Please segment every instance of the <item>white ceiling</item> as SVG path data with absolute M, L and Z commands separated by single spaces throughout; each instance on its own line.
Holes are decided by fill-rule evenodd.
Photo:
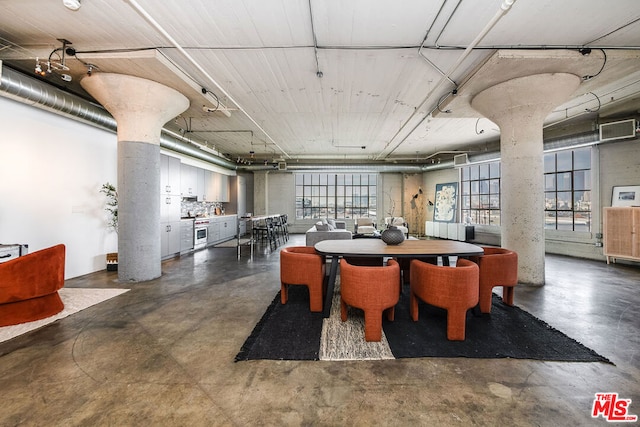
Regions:
M 82 0 L 82 7 L 74 12 L 65 8 L 60 0 L 0 0 L 0 58 L 8 65 L 32 73 L 36 57 L 46 61 L 53 50 L 62 46 L 58 39 L 70 40 L 77 53 L 64 59 L 74 80 L 67 85 L 56 72 L 46 80 L 85 96 L 78 83 L 86 74 L 85 62 L 98 66 L 98 72 L 115 72 L 144 77 L 178 89 L 191 100 L 191 108 L 166 125 L 198 143 L 208 145 L 232 159 L 253 157 L 255 162 L 279 160 L 320 162 L 423 161 L 448 151 L 467 150 L 499 139 L 498 127 L 469 108 L 469 100 L 482 88 L 505 79 L 547 70 L 596 76 L 582 84 L 573 97 L 549 116 L 547 125 L 583 120 L 592 121 L 614 116 L 639 117 L 640 106 L 640 11 L 639 0 L 516 0 L 510 10 L 500 16 L 503 0 L 348 0 L 192 0 L 187 2 L 147 0 Z M 203 112 L 203 106 L 213 109 L 219 104 L 228 114 Z M 590 46 L 592 54 L 583 58 L 577 48 Z M 486 33 L 471 50 L 466 50 L 480 34 Z M 202 95 L 202 87 L 214 94 Z

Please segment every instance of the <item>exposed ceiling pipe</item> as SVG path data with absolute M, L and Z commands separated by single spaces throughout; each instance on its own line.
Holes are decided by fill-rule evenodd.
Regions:
M 448 0 L 444 0 L 441 5 L 428 30 L 427 31 L 418 51 L 418 55 L 430 65 L 434 69 L 444 77 L 452 84 L 457 87 L 457 83 L 455 82 L 442 71 L 441 69 L 422 53 L 425 43 L 435 24 L 443 10 Z M 462 1 L 463 0 L 458 0 L 458 2 L 449 16 L 446 22 L 441 31 L 442 32 L 450 20 Z
M 25 75 L 3 65 L 0 69 L 0 96 L 4 97 L 78 121 L 116 133 L 116 122 L 110 114 L 100 106 L 75 95 L 70 94 L 32 77 Z M 378 172 L 417 173 L 453 168 L 453 161 L 447 160 L 432 164 L 365 164 L 361 163 L 327 164 L 302 164 L 288 163 L 285 170 L 294 172 L 309 171 L 365 171 Z M 164 148 L 233 170 L 257 171 L 264 170 L 278 171 L 273 164 L 243 166 L 202 151 L 179 134 L 163 129 L 160 145 Z M 544 150 L 554 150 L 598 143 L 599 137 L 598 131 L 551 139 L 544 141 Z M 500 159 L 500 154 L 498 150 L 479 153 L 469 152 L 469 161 L 473 163 Z
M 429 93 L 413 112 L 389 141 L 385 147 L 383 152 L 387 149 L 392 142 L 404 129 L 408 124 L 418 113 L 423 105 L 427 103 L 431 98 L 445 82 L 449 81 L 451 76 L 471 53 L 473 50 L 488 33 L 508 11 L 516 0 L 503 0 L 499 9 L 481 31 L 467 47 L 457 60 L 441 78 Z M 424 121 L 428 115 L 426 115 L 401 139 L 395 145 L 386 155 L 393 153 Z M 375 159 L 381 159 L 383 153 L 380 153 Z
M 371 164 L 354 163 L 346 164 L 297 164 L 295 163 L 286 165 L 286 172 L 309 172 L 320 171 L 325 172 L 330 171 L 341 172 L 380 173 L 419 173 L 436 170 L 451 168 L 453 167 L 453 161 L 442 161 L 441 163 L 427 164 L 381 164 L 383 163 Z M 277 169 L 277 165 L 270 164 L 266 165 L 254 164 L 256 165 L 241 166 L 239 169 L 249 171 L 266 171 L 283 172 Z
M 216 86 L 232 103 L 236 105 L 241 112 L 264 134 L 266 138 L 272 142 L 281 152 L 281 153 L 288 158 L 292 157 L 280 147 L 262 127 L 247 112 L 239 103 L 235 101 L 231 95 L 225 91 L 223 87 L 208 73 L 206 69 L 197 62 L 172 36 L 141 6 L 134 0 L 128 0 L 128 3 L 141 15 L 160 33 L 194 66 Z
M 117 126 L 115 119 L 103 108 L 78 96 L 65 92 L 46 83 L 2 65 L 0 69 L 0 95 L 4 97 L 78 121 L 110 131 L 116 132 Z M 169 130 L 163 129 L 160 142 L 161 147 L 211 163 L 232 170 L 236 170 L 237 166 L 234 162 L 215 156 L 199 149 L 182 136 Z

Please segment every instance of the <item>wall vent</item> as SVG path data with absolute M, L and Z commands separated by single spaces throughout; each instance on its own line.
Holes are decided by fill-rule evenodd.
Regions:
M 453 160 L 454 167 L 458 167 L 463 166 L 468 164 L 468 156 L 465 152 L 464 154 L 454 155 Z
M 630 119 L 626 120 L 600 124 L 600 141 L 607 141 L 630 138 L 634 138 L 636 135 L 636 123 L 635 119 Z
M 278 170 L 286 170 L 287 167 L 286 162 L 278 162 Z

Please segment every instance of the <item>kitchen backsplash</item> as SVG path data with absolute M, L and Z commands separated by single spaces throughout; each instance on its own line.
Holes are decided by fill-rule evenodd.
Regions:
M 220 209 L 219 210 L 220 214 L 224 214 L 224 203 L 218 202 L 203 202 L 183 200 L 181 204 L 181 217 L 185 218 L 187 217 L 210 216 L 216 216 L 216 208 Z

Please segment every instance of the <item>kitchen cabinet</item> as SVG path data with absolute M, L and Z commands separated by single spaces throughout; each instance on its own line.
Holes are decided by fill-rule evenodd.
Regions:
M 215 244 L 232 239 L 237 235 L 237 215 L 226 215 L 224 216 L 212 217 L 209 219 L 208 236 L 207 244 Z
M 160 222 L 168 222 L 179 221 L 181 216 L 181 196 L 177 195 L 173 195 L 161 194 L 160 197 L 161 211 Z
M 219 177 L 219 185 L 218 183 L 219 191 L 219 199 L 216 201 L 223 202 L 229 202 L 229 180 L 227 175 L 221 174 L 217 174 Z
M 226 216 L 222 218 L 220 230 L 221 240 L 228 240 L 236 236 L 237 229 L 236 217 Z
M 220 202 L 229 202 L 229 180 L 227 175 L 222 174 L 214 172 L 210 172 L 210 175 L 205 180 L 205 192 L 207 201 Z
M 173 157 L 160 154 L 161 187 L 160 192 L 160 220 L 161 242 L 161 258 L 166 258 L 174 255 L 180 252 L 181 225 L 180 221 L 181 213 L 181 164 L 180 159 Z
M 181 221 L 181 225 L 180 248 L 180 252 L 187 252 L 194 249 L 194 219 L 185 219 Z
M 180 183 L 181 193 L 182 197 L 197 197 L 197 180 L 198 182 L 197 173 L 197 168 L 191 165 L 181 164 L 181 185 Z
M 208 228 L 208 235 L 207 244 L 215 244 L 221 241 L 220 232 L 220 222 L 216 219 L 210 219 L 210 222 Z
M 216 201 L 219 196 L 219 192 L 217 186 L 217 182 L 216 177 L 217 173 L 211 171 L 205 170 L 204 173 L 204 187 L 205 201 L 212 201 L 212 202 Z
M 180 159 L 162 154 L 160 156 L 161 182 L 161 194 L 180 195 L 181 190 L 180 186 L 181 178 L 181 164 Z
M 166 258 L 179 253 L 181 248 L 181 222 L 178 220 L 165 223 L 161 223 L 161 258 Z
M 603 251 L 608 264 L 612 258 L 614 262 L 616 258 L 640 261 L 640 207 L 608 207 L 603 209 Z
M 205 188 L 205 170 L 200 168 L 196 168 L 196 181 L 195 192 L 198 201 L 206 201 Z

